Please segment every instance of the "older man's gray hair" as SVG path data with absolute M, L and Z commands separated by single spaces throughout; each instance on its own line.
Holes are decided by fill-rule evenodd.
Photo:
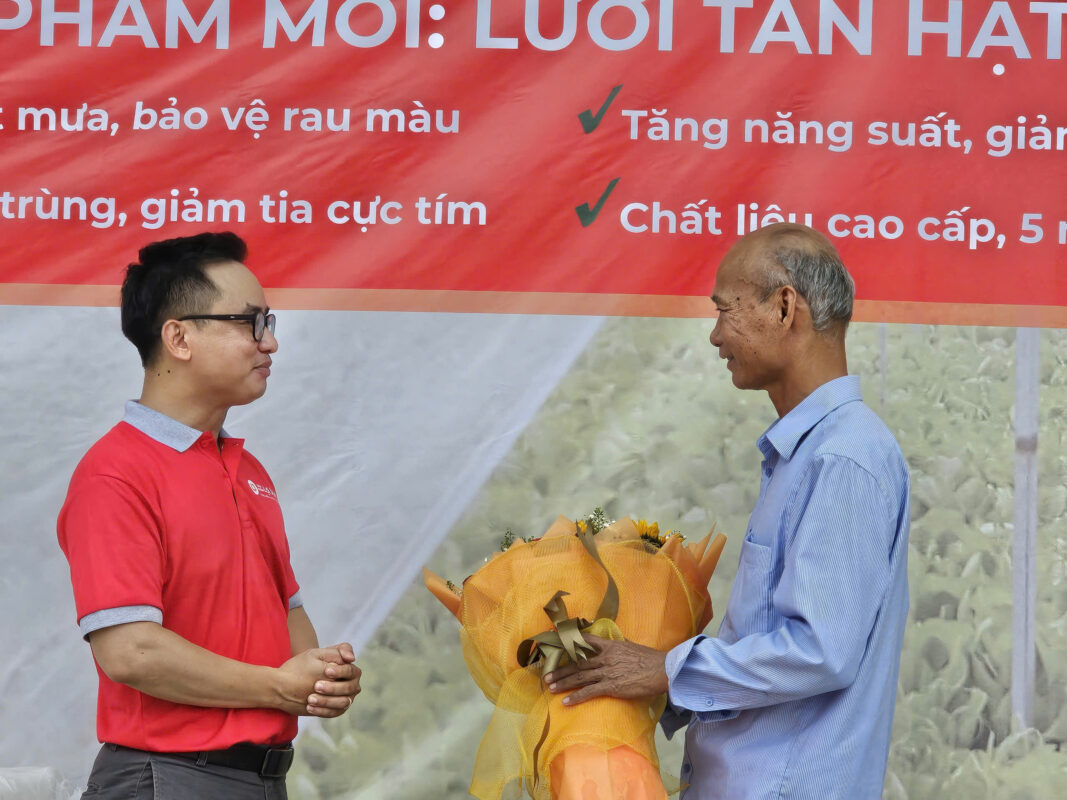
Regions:
M 767 265 L 763 301 L 782 286 L 791 286 L 807 301 L 814 330 L 823 331 L 835 326 L 847 327 L 852 316 L 855 284 L 830 241 L 818 232 L 806 227 L 787 223 L 764 229 L 763 253 L 774 262 Z

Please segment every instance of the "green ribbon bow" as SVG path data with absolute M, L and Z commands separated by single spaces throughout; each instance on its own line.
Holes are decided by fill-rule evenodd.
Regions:
M 557 592 L 543 608 L 553 625 L 553 630 L 546 631 L 524 640 L 519 646 L 517 653 L 518 662 L 524 667 L 541 660 L 541 672 L 543 676 L 551 672 L 563 663 L 564 656 L 576 664 L 581 659 L 587 658 L 596 651 L 582 636 L 582 631 L 590 627 L 591 623 L 583 618 L 569 616 L 563 599 L 568 593 L 562 590 Z

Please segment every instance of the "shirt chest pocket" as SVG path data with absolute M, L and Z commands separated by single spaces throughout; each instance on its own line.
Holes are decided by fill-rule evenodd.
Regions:
M 754 541 L 753 534 L 749 533 L 742 545 L 737 574 L 731 594 L 727 613 L 730 624 L 737 638 L 756 633 L 763 633 L 774 629 L 780 622 L 773 606 L 773 596 L 776 584 L 775 575 L 774 552 L 772 548 Z

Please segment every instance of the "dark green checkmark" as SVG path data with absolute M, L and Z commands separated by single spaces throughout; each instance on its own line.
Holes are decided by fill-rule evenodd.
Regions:
M 617 85 L 612 90 L 603 104 L 594 116 L 589 108 L 579 113 L 578 117 L 585 133 L 588 134 L 596 130 L 611 104 L 621 89 L 623 85 Z
M 587 202 L 576 207 L 576 212 L 583 227 L 587 227 L 593 223 L 596 219 L 603 206 L 618 182 L 621 178 L 615 178 L 610 182 L 594 207 L 591 210 Z

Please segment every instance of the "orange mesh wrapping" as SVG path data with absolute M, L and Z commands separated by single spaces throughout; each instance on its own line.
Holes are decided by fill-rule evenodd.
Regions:
M 528 543 L 519 540 L 505 552 L 495 556 L 464 583 L 459 613 L 464 657 L 474 681 L 496 708 L 477 755 L 470 793 L 481 800 L 520 797 L 524 788 L 535 800 L 663 800 L 667 795 L 659 773 L 653 733 L 665 703 L 664 696 L 642 702 L 600 697 L 569 709 L 543 687 L 539 664 L 521 668 L 515 656 L 520 642 L 552 627 L 542 607 L 558 590 L 565 590 L 568 615 L 591 619 L 600 605 L 608 578 L 573 534 L 574 524 L 562 517 L 544 538 Z M 699 547 L 681 546 L 679 540 L 656 551 L 639 539 L 631 520 L 621 520 L 596 536 L 598 553 L 620 589 L 617 620 L 597 619 L 588 632 L 604 638 L 625 639 L 664 651 L 699 633 L 712 615 L 706 584 L 712 568 L 700 562 L 707 539 Z M 440 590 L 440 579 L 427 572 L 427 585 L 448 605 L 455 605 Z

